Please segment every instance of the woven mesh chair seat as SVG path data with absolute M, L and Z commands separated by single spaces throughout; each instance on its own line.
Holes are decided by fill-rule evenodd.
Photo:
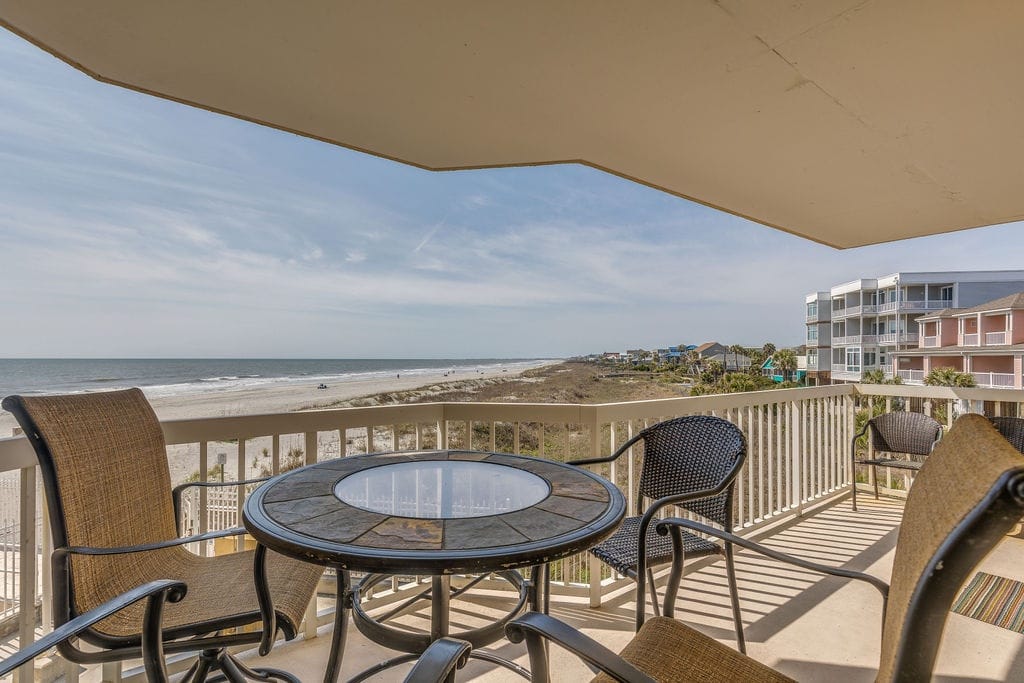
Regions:
M 995 417 L 990 419 L 993 424 L 1001 435 L 1005 438 L 1020 452 L 1024 454 L 1024 418 L 1006 417 Z
M 178 603 L 165 605 L 163 621 L 165 637 L 176 637 L 175 629 L 207 621 L 232 622 L 239 626 L 260 621 L 253 574 L 253 550 L 209 557 L 200 557 L 178 547 L 153 551 L 112 556 L 76 556 L 72 558 L 72 571 L 90 576 L 93 589 L 86 600 L 77 601 L 76 611 L 80 613 L 103 601 L 106 594 L 112 596 L 152 579 L 171 578 L 186 582 L 188 589 L 185 599 Z M 268 575 L 274 606 L 280 617 L 289 621 L 283 625 L 294 633 L 301 621 L 310 596 L 323 572 L 323 567 L 291 559 L 271 552 L 269 556 Z M 132 636 L 140 633 L 145 603 L 140 602 L 98 623 L 95 630 L 114 636 Z
M 634 638 L 620 653 L 623 658 L 661 683 L 730 683 L 741 682 L 792 683 L 793 679 L 773 670 L 702 633 L 674 619 L 663 617 L 655 617 L 647 620 Z M 611 683 L 615 679 L 600 673 L 591 683 Z
M 597 546 L 590 549 L 591 553 L 620 573 L 635 578 L 638 561 L 638 539 L 641 516 L 633 516 L 625 519 L 613 535 Z M 670 536 L 659 536 L 655 530 L 655 521 L 648 527 L 646 536 L 648 565 L 653 566 L 672 562 L 672 546 Z M 721 548 L 716 543 L 684 531 L 682 534 L 685 554 L 690 557 L 721 552 Z

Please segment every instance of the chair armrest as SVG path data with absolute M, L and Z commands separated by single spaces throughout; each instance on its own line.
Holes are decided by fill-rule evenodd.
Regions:
M 142 599 L 148 600 L 145 612 L 142 639 L 142 650 L 148 681 L 167 682 L 163 659 L 160 621 L 164 601 L 175 603 L 184 597 L 187 589 L 184 582 L 163 579 L 150 582 L 116 597 L 74 618 L 0 663 L 0 677 L 7 674 L 37 657 L 47 650 L 75 636 L 113 614 Z
M 619 457 L 638 441 L 644 437 L 644 432 L 642 431 L 623 444 L 613 453 L 609 456 L 568 461 L 564 464 L 580 466 L 605 463 L 614 461 Z
M 181 500 L 183 491 L 192 487 L 201 487 L 206 488 L 228 486 L 237 486 L 263 482 L 268 480 L 272 477 L 262 477 L 253 479 L 225 482 L 200 481 L 188 482 L 180 484 L 172 489 L 172 500 L 175 520 L 176 524 L 180 525 L 180 516 Z
M 889 588 L 888 584 L 880 579 L 865 573 L 816 563 L 781 552 L 736 535 L 701 523 L 679 518 L 668 518 L 659 522 L 656 526 L 657 533 L 661 535 L 667 535 L 671 526 L 679 527 L 713 536 L 738 546 L 758 553 L 773 559 L 791 564 L 806 569 L 834 576 L 867 582 L 876 588 L 882 595 L 883 601 L 887 601 Z
M 546 651 L 542 640 L 550 640 L 578 656 L 589 665 L 602 671 L 618 681 L 625 683 L 656 683 L 655 680 L 601 644 L 565 623 L 548 615 L 537 612 L 528 612 L 506 625 L 506 636 L 515 644 L 527 640 L 533 681 L 545 683 L 549 680 Z
M 456 669 L 462 668 L 465 664 L 472 646 L 469 642 L 449 637 L 446 637 L 433 642 L 422 655 L 404 680 L 404 683 L 444 683 L 454 680 L 453 676 Z
M 52 555 L 56 558 L 62 558 L 68 555 L 115 555 L 149 551 L 177 546 L 217 538 L 244 534 L 246 529 L 239 527 L 207 532 L 192 536 L 132 546 L 114 547 L 105 548 L 101 547 L 75 546 L 55 548 Z

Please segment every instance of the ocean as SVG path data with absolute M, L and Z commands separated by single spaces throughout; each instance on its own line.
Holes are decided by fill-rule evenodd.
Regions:
M 150 397 L 159 397 L 261 387 L 275 384 L 326 383 L 385 378 L 399 374 L 414 376 L 442 371 L 471 372 L 482 369 L 504 369 L 515 372 L 549 363 L 551 359 L 0 359 L 0 397 L 12 394 L 73 393 L 140 387 Z

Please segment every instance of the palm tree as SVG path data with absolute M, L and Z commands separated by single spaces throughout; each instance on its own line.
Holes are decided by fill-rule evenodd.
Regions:
M 739 371 L 739 363 L 738 359 L 740 355 L 746 355 L 746 350 L 742 345 L 734 344 L 729 347 L 729 351 L 732 352 L 734 358 L 733 361 L 733 366 L 735 370 Z
M 930 371 L 924 380 L 924 384 L 930 386 L 965 387 L 974 387 L 976 384 L 974 377 L 969 373 L 960 372 L 953 368 L 944 367 L 934 369 Z
M 791 379 L 792 375 L 797 368 L 797 358 L 795 352 L 791 349 L 781 349 L 774 352 L 773 357 L 773 367 L 780 372 L 785 380 Z
M 770 342 L 766 342 L 762 347 L 763 357 L 766 359 L 773 356 L 777 350 L 775 345 Z

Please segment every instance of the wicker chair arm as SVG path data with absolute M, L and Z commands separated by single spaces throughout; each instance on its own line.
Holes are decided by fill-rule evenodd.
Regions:
M 566 464 L 577 466 L 581 466 L 588 465 L 605 463 L 614 461 L 624 453 L 638 441 L 644 438 L 646 432 L 642 431 L 628 440 L 619 447 L 615 452 L 608 456 L 602 457 L 567 461 Z
M 449 637 L 446 637 L 433 642 L 422 655 L 404 680 L 404 683 L 445 683 L 449 681 L 454 681 L 454 673 L 456 669 L 461 669 L 467 661 L 472 646 L 469 642 Z
M 11 657 L 0 662 L 0 676 L 4 676 L 55 646 L 77 635 L 104 619 L 142 599 L 148 600 L 145 612 L 142 642 L 142 650 L 147 680 L 162 683 L 168 681 L 162 653 L 161 628 L 160 620 L 164 601 L 177 602 L 184 597 L 187 589 L 183 582 L 164 579 L 150 582 L 116 597 L 70 620 Z
M 54 558 L 62 558 L 68 555 L 115 555 L 149 551 L 177 546 L 195 542 L 230 536 L 245 534 L 245 528 L 236 527 L 222 530 L 212 531 L 197 535 L 132 546 L 114 547 L 102 548 L 104 547 L 75 546 L 55 548 L 53 552 Z
M 735 545 L 758 553 L 770 558 L 813 571 L 839 577 L 863 581 L 872 585 L 881 593 L 884 603 L 888 597 L 889 585 L 882 580 L 865 573 L 816 563 L 781 552 L 728 532 L 697 522 L 680 518 L 668 518 L 659 522 L 656 526 L 657 534 L 668 535 L 670 525 L 680 527 L 719 538 Z
M 262 477 L 258 478 L 236 481 L 225 482 L 215 481 L 201 481 L 187 482 L 180 484 L 172 489 L 172 500 L 175 520 L 176 524 L 180 525 L 180 518 L 181 500 L 183 492 L 187 489 L 193 487 L 198 487 L 207 488 L 214 487 L 237 486 L 265 482 L 272 477 Z
M 593 668 L 599 669 L 617 681 L 624 683 L 655 683 L 655 680 L 601 644 L 565 623 L 548 615 L 537 612 L 528 612 L 506 625 L 506 635 L 511 642 L 518 643 L 526 639 L 534 681 L 545 683 L 549 680 L 546 651 L 543 640 L 551 640 L 576 655 Z

